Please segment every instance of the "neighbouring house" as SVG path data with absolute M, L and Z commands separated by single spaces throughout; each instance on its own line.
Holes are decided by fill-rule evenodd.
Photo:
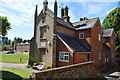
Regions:
M 47 65 L 49 65 L 52 67 L 57 67 L 75 64 L 84 62 L 91 61 L 92 60 L 95 67 L 98 68 L 102 67 L 106 65 L 115 63 L 115 33 L 113 29 L 102 29 L 102 26 L 101 26 L 99 17 L 88 19 L 87 17 L 81 18 L 77 21 L 75 22 L 71 22 L 68 13 L 69 8 L 66 5 L 66 7 L 61 9 L 61 17 L 58 17 L 57 14 L 58 10 L 57 1 L 55 0 L 54 7 L 54 12 L 50 9 L 48 7 L 48 1 L 46 0 L 44 0 L 43 4 L 43 8 L 39 15 L 37 12 L 37 5 L 36 7 L 34 17 L 34 36 L 31 40 L 30 45 L 29 64 L 33 64 L 35 62 L 43 62 Z
M 30 43 L 24 43 L 20 44 L 16 44 L 14 47 L 14 50 L 17 52 L 29 52 L 30 47 Z

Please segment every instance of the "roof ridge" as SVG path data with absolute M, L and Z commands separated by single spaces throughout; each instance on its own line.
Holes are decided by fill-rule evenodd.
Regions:
M 93 17 L 95 18 L 91 18 L 87 20 L 86 21 L 93 19 L 100 18 L 98 17 Z M 73 24 L 79 22 L 83 22 L 81 21 L 75 21 L 77 22 L 73 22 Z M 86 20 L 82 20 L 84 21 Z

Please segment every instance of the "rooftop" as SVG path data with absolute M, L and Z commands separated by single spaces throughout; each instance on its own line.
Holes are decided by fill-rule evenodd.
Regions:
M 90 52 L 90 48 L 83 43 L 83 42 L 76 38 L 68 35 L 62 34 L 57 34 L 60 40 L 68 47 L 74 52 Z
M 113 28 L 111 29 L 103 29 L 103 37 L 110 37 L 112 34 L 114 30 Z

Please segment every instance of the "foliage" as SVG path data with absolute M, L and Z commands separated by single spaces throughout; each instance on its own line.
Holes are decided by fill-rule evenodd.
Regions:
M 15 37 L 13 41 L 12 40 L 12 45 L 15 44 L 20 43 L 24 43 L 28 42 L 29 43 L 30 42 L 29 38 L 28 40 L 25 39 L 24 41 L 23 39 L 19 37 Z
M 50 65 L 46 65 L 46 69 L 51 69 L 51 66 Z
M 102 26 L 104 29 L 113 28 L 114 28 L 116 35 L 116 41 L 117 51 L 120 51 L 120 7 L 118 7 L 116 8 L 110 12 L 106 18 L 104 20 Z
M 4 45 L 10 45 L 11 44 L 11 40 L 9 39 L 7 38 L 9 37 L 2 37 L 2 41 Z
M 33 63 L 34 66 L 37 66 L 39 64 L 37 63 Z
M 1 26 L 0 27 L 0 35 L 5 36 L 7 35 L 7 31 L 11 29 L 11 25 L 10 27 L 11 23 L 8 21 L 7 17 L 1 16 L 0 17 L 0 25 L 3 25 Z
M 31 68 L 32 70 L 33 65 L 27 65 L 26 68 Z
M 12 50 L 13 50 L 13 49 L 12 45 L 4 45 L 4 49 L 5 51 Z
M 2 71 L 2 78 L 5 79 L 10 79 L 11 80 L 11 79 L 24 80 L 29 79 L 29 75 L 32 73 L 22 70 L 23 69 L 7 69 L 0 71 L 1 73 Z
M 20 63 L 20 58 L 22 58 L 22 63 L 28 63 L 29 55 L 30 54 L 25 54 L 16 52 L 15 54 L 0 54 L 1 57 L 2 55 L 2 59 L 0 59 L 0 62 L 9 63 Z
M 22 41 L 22 38 L 17 37 L 19 38 L 15 37 L 14 39 L 14 43 L 22 43 L 23 39 Z

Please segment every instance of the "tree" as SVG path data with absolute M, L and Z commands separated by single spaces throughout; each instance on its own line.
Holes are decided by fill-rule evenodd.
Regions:
M 1 16 L 0 17 L 0 25 L 3 25 L 1 26 L 0 27 L 0 35 L 5 36 L 7 35 L 7 31 L 11 29 L 11 25 L 10 27 L 11 23 L 8 21 L 7 17 Z
M 18 43 L 22 43 L 23 39 L 22 41 L 22 38 L 19 38 L 15 37 L 14 39 L 14 43 L 17 44 Z
M 120 51 L 120 7 L 118 7 L 116 8 L 110 12 L 106 18 L 104 20 L 102 24 L 102 26 L 104 29 L 113 28 L 114 28 L 116 36 L 116 44 L 117 48 L 116 46 L 117 51 Z
M 27 42 L 26 38 L 24 41 L 23 39 L 23 43 L 26 43 Z

